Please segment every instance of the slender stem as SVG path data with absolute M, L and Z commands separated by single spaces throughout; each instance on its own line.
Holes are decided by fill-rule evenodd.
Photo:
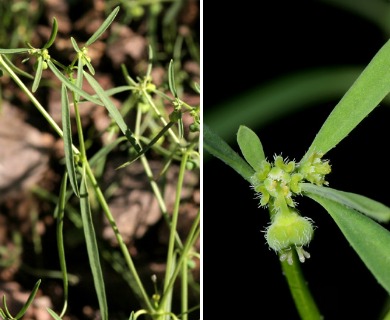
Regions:
M 164 306 L 166 298 L 167 300 L 167 296 L 165 293 L 170 291 L 173 287 L 175 281 L 181 269 L 180 268 L 183 262 L 187 256 L 189 252 L 189 251 L 198 237 L 200 232 L 199 224 L 200 218 L 200 213 L 199 211 L 194 221 L 192 226 L 185 243 L 179 259 L 176 265 L 176 269 L 172 272 L 172 276 L 169 280 L 169 282 L 166 286 L 166 290 L 164 292 L 160 301 L 160 308 L 161 310 Z
M 67 309 L 68 297 L 68 279 L 66 263 L 65 256 L 65 251 L 63 237 L 63 223 L 66 201 L 66 188 L 68 176 L 66 171 L 65 171 L 61 184 L 60 190 L 60 194 L 58 207 L 57 226 L 56 230 L 57 240 L 57 245 L 59 256 L 60 267 L 62 272 L 63 282 L 63 290 L 64 302 L 62 310 L 59 317 L 63 317 Z
M 183 156 L 180 167 L 177 183 L 175 199 L 170 228 L 170 234 L 168 246 L 167 259 L 164 284 L 164 291 L 161 304 L 161 308 L 165 311 L 171 311 L 166 309 L 166 297 L 170 290 L 167 290 L 168 288 L 169 281 L 172 277 L 172 273 L 174 264 L 174 260 L 175 240 L 177 228 L 177 222 L 178 220 L 182 189 L 188 156 L 188 151 Z
M 168 123 L 164 118 L 160 112 L 155 105 L 149 94 L 144 90 L 142 90 L 142 92 L 149 103 L 152 107 L 164 126 L 166 126 Z M 180 141 L 178 137 L 176 137 L 176 136 L 171 128 L 168 131 L 171 136 L 177 144 L 180 144 Z
M 281 262 L 281 265 L 293 298 L 299 314 L 302 320 L 317 320 L 323 319 L 315 302 L 311 294 L 307 284 L 302 273 L 300 264 L 297 256 L 296 255 L 295 250 L 292 251 L 295 256 L 293 259 L 294 263 L 290 265 L 285 261 Z
M 86 161 L 87 159 L 86 155 L 86 151 L 84 142 L 82 125 L 81 120 L 78 104 L 78 101 L 77 101 L 75 92 L 72 91 L 72 94 L 74 105 L 75 116 L 77 129 L 79 144 L 81 159 L 81 161 Z
M 186 255 L 181 268 L 181 304 L 182 320 L 188 320 L 188 269 L 188 258 Z
M 3 58 L 3 55 L 0 54 L 0 65 L 8 72 L 11 77 L 30 99 L 32 103 L 36 106 L 38 110 L 44 117 L 49 123 L 50 125 L 56 132 L 60 137 L 63 137 L 63 133 L 61 129 L 39 102 L 32 93 L 8 65 Z
M 86 169 L 86 172 L 91 182 L 96 194 L 98 200 L 104 212 L 106 217 L 110 224 L 113 230 L 119 246 L 121 250 L 128 267 L 134 278 L 137 284 L 138 288 L 133 288 L 136 295 L 141 299 L 148 310 L 152 311 L 154 309 L 146 292 L 141 281 L 133 262 L 128 250 L 119 231 L 105 198 L 102 192 L 90 167 L 87 161 L 85 165 Z

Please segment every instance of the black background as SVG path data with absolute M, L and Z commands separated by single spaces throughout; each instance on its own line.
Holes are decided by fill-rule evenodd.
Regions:
M 354 13 L 317 1 L 234 2 L 230 5 L 224 2 L 204 1 L 203 13 L 203 115 L 216 106 L 243 92 L 286 74 L 317 67 L 341 65 L 366 65 L 389 37 L 375 24 Z M 219 160 L 208 157 L 204 158 L 203 180 L 203 319 L 299 319 L 276 255 L 268 249 L 262 232 L 268 224 L 268 213 L 258 207 L 258 202 L 248 184 L 234 171 Z M 302 214 L 313 218 L 317 228 L 309 249 L 312 257 L 302 265 L 303 272 L 314 297 L 325 319 L 378 319 L 387 295 L 356 254 L 325 210 L 309 199 L 300 197 L 298 208 Z M 345 139 L 326 155 L 332 165 L 332 173 L 327 177 L 331 187 L 345 191 L 360 193 L 389 205 L 389 174 L 387 157 L 390 113 L 388 106 L 382 105 L 376 109 Z M 299 159 L 309 146 L 316 133 L 338 100 L 324 102 L 258 128 L 252 128 L 259 135 L 268 158 L 281 153 L 291 159 Z M 232 147 L 238 151 L 237 144 L 231 143 Z M 238 128 L 231 128 L 235 133 Z

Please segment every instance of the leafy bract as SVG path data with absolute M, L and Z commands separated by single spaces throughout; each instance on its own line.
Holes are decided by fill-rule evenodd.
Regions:
M 305 155 L 304 159 L 316 151 L 325 153 L 336 146 L 342 140 L 377 106 L 390 91 L 390 39 L 377 53 L 335 107 L 317 134 Z
M 339 203 L 350 208 L 360 212 L 380 222 L 390 222 L 390 208 L 379 202 L 369 198 L 362 195 L 357 194 L 338 190 L 327 187 L 318 186 L 313 184 L 307 183 L 302 183 L 301 186 L 303 194 L 312 194 L 320 196 Z
M 390 235 L 389 231 L 378 223 L 361 213 L 334 201 L 312 193 L 307 193 L 307 196 L 313 199 L 325 208 L 334 220 L 345 237 L 367 267 L 380 284 L 390 294 Z
M 239 128 L 237 135 L 237 141 L 243 155 L 246 160 L 252 167 L 255 171 L 261 170 L 261 165 L 264 159 L 265 161 L 265 156 L 261 142 L 258 136 L 252 130 L 245 126 L 241 125 Z
M 254 171 L 243 158 L 242 158 L 222 139 L 212 130 L 205 124 L 203 124 L 203 143 L 204 149 L 214 156 L 218 158 L 224 162 L 235 170 L 245 179 L 250 182 L 250 178 L 254 173 Z

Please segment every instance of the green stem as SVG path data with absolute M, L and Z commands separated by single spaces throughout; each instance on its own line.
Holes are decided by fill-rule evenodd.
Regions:
M 80 153 L 81 157 L 81 161 L 86 161 L 87 159 L 86 154 L 85 143 L 84 145 L 83 131 L 80 114 L 78 105 L 78 101 L 77 101 L 75 92 L 72 91 L 72 96 L 73 98 L 75 115 L 77 130 L 79 142 Z
M 188 258 L 186 255 L 181 269 L 181 302 L 182 320 L 188 320 Z
M 8 65 L 4 59 L 3 60 L 3 55 L 0 54 L 0 67 L 1 65 L 11 77 L 22 90 L 29 98 L 32 103 L 36 106 L 38 110 L 44 117 L 60 137 L 63 137 L 63 133 L 61 129 L 39 102 L 32 93 L 20 79 L 13 71 Z
M 175 269 L 172 273 L 172 275 L 168 283 L 165 287 L 165 290 L 160 301 L 160 310 L 164 308 L 164 305 L 167 298 L 168 297 L 166 293 L 170 292 L 172 289 L 175 281 L 181 269 L 180 269 L 184 261 L 187 257 L 191 248 L 198 237 L 200 232 L 199 224 L 200 220 L 200 212 L 198 212 L 187 238 L 180 256 Z
M 90 167 L 88 162 L 86 162 L 85 166 L 87 174 L 91 182 L 96 194 L 98 200 L 105 214 L 105 215 L 113 230 L 119 246 L 128 267 L 133 276 L 136 283 L 138 287 L 133 289 L 135 294 L 141 299 L 148 310 L 152 311 L 154 309 L 146 292 L 141 281 L 133 262 L 128 250 L 119 231 L 105 198 L 102 192 Z
M 68 297 L 68 277 L 65 256 L 65 251 L 63 237 L 63 223 L 66 201 L 66 188 L 68 176 L 67 178 L 67 172 L 65 171 L 61 184 L 60 191 L 60 196 L 58 206 L 57 226 L 56 230 L 57 240 L 57 245 L 59 256 L 60 267 L 62 272 L 63 284 L 63 290 L 64 302 L 62 310 L 59 317 L 63 317 L 67 309 Z
M 143 95 L 144 95 L 148 102 L 152 107 L 155 112 L 165 127 L 168 123 L 157 108 L 154 103 L 149 94 L 144 90 L 142 90 Z M 171 128 L 168 131 L 171 136 L 176 143 L 180 145 L 180 141 L 178 137 L 176 137 L 176 136 Z
M 182 188 L 184 179 L 184 175 L 186 170 L 186 164 L 188 157 L 188 153 L 184 153 L 181 163 L 179 173 L 177 184 L 175 201 L 173 210 L 172 215 L 170 230 L 170 235 L 169 239 L 166 272 L 164 292 L 168 283 L 169 275 L 172 265 L 172 258 L 174 253 L 175 247 L 175 241 L 179 212 L 181 197 Z
M 281 262 L 281 265 L 293 298 L 297 309 L 300 316 L 302 320 L 319 320 L 323 319 L 312 296 L 309 289 L 301 270 L 301 267 L 297 256 L 296 255 L 295 251 L 293 251 L 294 256 L 293 260 L 294 262 L 291 266 L 285 261 Z

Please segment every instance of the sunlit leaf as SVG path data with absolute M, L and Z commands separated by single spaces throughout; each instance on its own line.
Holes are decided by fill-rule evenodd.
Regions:
M 90 207 L 89 199 L 85 177 L 84 176 L 81 182 L 80 193 L 80 204 L 81 214 L 83 222 L 83 227 L 87 249 L 90 267 L 92 272 L 95 288 L 99 304 L 101 316 L 102 320 L 108 320 L 108 311 L 104 280 L 99 255 L 99 251 L 96 238 L 96 234 L 94 228 Z
M 89 38 L 85 44 L 85 46 L 89 46 L 99 38 L 111 24 L 115 18 L 120 8 L 121 7 L 117 6 L 106 19 L 94 34 Z
M 54 16 L 53 20 L 53 24 L 51 34 L 47 42 L 43 47 L 45 49 L 49 48 L 54 42 L 58 31 L 58 24 L 56 19 Z
M 76 170 L 74 162 L 74 154 L 72 144 L 72 134 L 70 117 L 69 102 L 66 88 L 65 84 L 62 84 L 61 95 L 62 115 L 63 137 L 64 143 L 65 161 L 67 170 L 69 177 L 70 183 L 74 192 L 78 197 L 80 196 L 78 187 L 77 180 Z
M 21 309 L 14 318 L 17 319 L 21 319 L 28 309 L 32 303 L 38 291 L 41 281 L 42 280 L 38 280 L 34 286 L 27 300 Z
M 37 90 L 41 79 L 43 68 L 43 59 L 40 55 L 37 60 L 37 66 L 34 81 L 32 86 L 32 90 L 33 94 Z
M 174 69 L 173 60 L 171 60 L 169 64 L 168 75 L 168 80 L 169 88 L 171 92 L 175 98 L 178 98 L 178 96 L 175 83 L 174 73 Z
M 79 88 L 63 75 L 57 68 L 54 64 L 54 63 L 49 60 L 48 59 L 47 63 L 49 67 L 61 82 L 65 84 L 69 90 L 76 92 L 87 100 L 99 105 L 103 105 L 102 101 L 92 96 Z
M 141 146 L 139 145 L 132 132 L 128 127 L 119 111 L 116 107 L 112 102 L 109 97 L 97 81 L 90 75 L 84 71 L 84 75 L 87 80 L 98 96 L 101 100 L 111 116 L 118 126 L 122 132 L 128 139 L 137 152 L 141 152 Z
M 4 49 L 0 48 L 0 54 L 5 54 L 22 53 L 27 52 L 31 49 L 29 48 L 20 48 L 8 49 Z

